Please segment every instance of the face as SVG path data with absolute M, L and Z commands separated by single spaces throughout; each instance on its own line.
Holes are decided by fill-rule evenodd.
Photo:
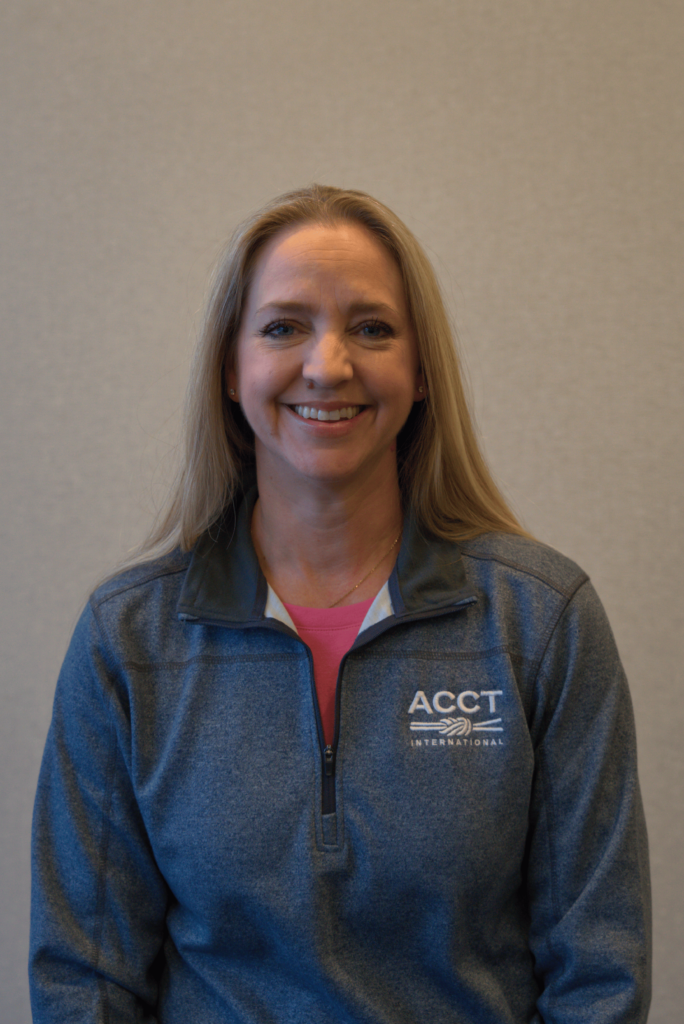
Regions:
M 254 433 L 258 473 L 267 472 L 282 483 L 313 481 L 332 484 L 378 480 L 378 470 L 396 468 L 395 440 L 414 402 L 423 398 L 417 348 L 411 327 L 399 269 L 387 250 L 363 227 L 349 222 L 333 226 L 305 225 L 283 231 L 270 241 L 257 262 L 238 334 L 235 365 L 228 370 L 228 383 Z

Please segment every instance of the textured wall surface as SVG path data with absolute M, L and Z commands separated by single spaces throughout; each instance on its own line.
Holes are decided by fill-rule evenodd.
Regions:
M 682 225 L 684 8 L 677 0 L 320 0 L 238 3 L 233 0 L 4 0 L 0 14 L 0 330 L 2 632 L 0 744 L 0 1024 L 27 1024 L 28 848 L 33 793 L 59 665 L 78 613 L 91 585 L 143 535 L 168 476 L 196 313 L 213 256 L 235 221 L 275 193 L 314 180 L 366 189 L 393 207 L 425 243 L 441 275 L 460 335 L 486 451 L 504 489 L 532 532 L 578 560 L 592 575 L 611 618 L 633 688 L 654 873 L 656 955 L 652 1024 L 678 1021 L 684 1001 L 681 949 L 684 942 L 683 687 L 683 258 Z

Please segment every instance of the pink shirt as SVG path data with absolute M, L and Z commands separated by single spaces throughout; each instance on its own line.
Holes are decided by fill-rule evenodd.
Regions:
M 354 643 L 362 623 L 374 598 L 365 601 L 337 608 L 314 608 L 285 604 L 300 637 L 310 647 L 313 657 L 315 685 L 326 744 L 331 745 L 334 738 L 336 685 L 341 659 Z

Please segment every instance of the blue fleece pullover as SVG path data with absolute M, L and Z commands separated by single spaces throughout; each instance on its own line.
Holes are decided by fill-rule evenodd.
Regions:
M 77 628 L 61 672 L 38 788 L 34 822 L 31 978 L 34 1024 L 419 1024 L 635 1024 L 646 1021 L 649 996 L 649 895 L 646 839 L 638 786 L 631 703 L 609 625 L 586 575 L 557 552 L 525 539 L 493 533 L 458 546 L 423 535 L 409 519 L 397 563 L 339 671 L 336 742 L 324 747 L 309 654 L 262 575 L 249 537 L 253 493 L 188 555 L 177 553 L 129 571 L 96 590 Z

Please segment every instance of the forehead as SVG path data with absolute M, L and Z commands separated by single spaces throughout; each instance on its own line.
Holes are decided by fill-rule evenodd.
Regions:
M 345 221 L 329 225 L 311 223 L 285 228 L 269 241 L 257 258 L 253 272 L 249 298 L 261 300 L 276 297 L 276 293 L 317 289 L 331 287 L 341 293 L 348 290 L 364 293 L 369 300 L 374 293 L 378 301 L 391 299 L 396 305 L 405 306 L 403 283 L 398 265 L 384 245 L 366 228 L 358 223 Z

